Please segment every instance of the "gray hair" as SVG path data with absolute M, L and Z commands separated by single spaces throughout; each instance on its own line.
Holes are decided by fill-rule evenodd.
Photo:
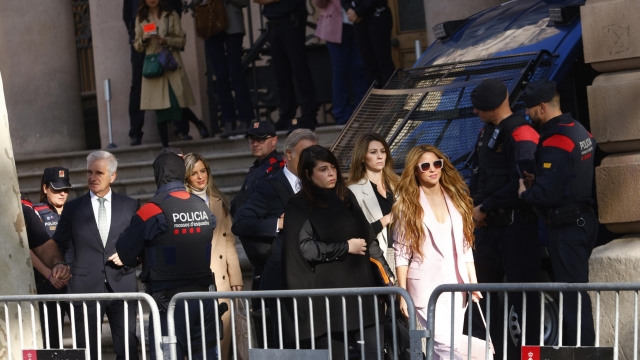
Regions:
M 298 129 L 290 133 L 285 142 L 285 151 L 289 150 L 293 152 L 294 148 L 300 141 L 305 140 L 314 141 L 312 142 L 318 143 L 318 138 L 316 134 L 312 130 L 306 129 Z
M 107 169 L 110 175 L 114 174 L 117 170 L 118 163 L 116 157 L 111 153 L 103 150 L 99 150 L 90 153 L 87 157 L 87 168 L 93 162 L 99 160 L 107 160 Z

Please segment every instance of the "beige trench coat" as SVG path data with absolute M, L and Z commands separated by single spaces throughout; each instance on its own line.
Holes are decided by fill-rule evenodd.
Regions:
M 167 39 L 168 47 L 171 51 L 178 65 L 178 69 L 174 71 L 165 71 L 163 76 L 151 79 L 143 77 L 142 81 L 141 96 L 141 110 L 158 110 L 170 108 L 169 89 L 170 83 L 181 108 L 187 108 L 196 104 L 194 96 L 186 73 L 184 67 L 180 52 L 184 48 L 186 41 L 186 36 L 181 27 L 180 17 L 174 12 L 170 13 L 163 13 L 162 18 L 156 26 L 159 35 Z M 162 48 L 156 39 L 150 39 L 146 44 L 142 42 L 143 32 L 143 26 L 150 23 L 149 19 L 141 21 L 136 17 L 134 48 L 139 52 L 145 52 L 146 55 L 159 52 Z
M 211 211 L 217 220 L 217 224 L 213 234 L 211 258 L 211 269 L 215 276 L 218 291 L 231 291 L 231 286 L 236 286 L 243 285 L 243 281 L 238 256 L 235 245 L 235 236 L 231 231 L 232 221 L 230 215 L 224 215 L 223 204 L 219 198 L 210 195 L 209 200 L 209 206 Z M 222 317 L 225 335 L 221 342 L 221 349 L 222 359 L 229 359 L 229 351 L 231 343 L 231 332 L 230 311 L 227 311 Z M 230 309 L 229 299 L 224 300 Z

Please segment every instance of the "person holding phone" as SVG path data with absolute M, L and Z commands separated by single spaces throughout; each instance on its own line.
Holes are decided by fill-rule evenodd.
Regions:
M 147 55 L 159 53 L 163 48 L 168 48 L 178 65 L 178 69 L 171 71 L 165 70 L 161 76 L 152 78 L 143 77 L 141 92 L 141 110 L 155 110 L 158 129 L 163 147 L 168 147 L 169 136 L 168 129 L 168 122 L 173 122 L 177 129 L 181 131 L 183 110 L 196 104 L 195 100 L 184 66 L 180 53 L 186 43 L 186 36 L 181 26 L 180 17 L 161 0 L 140 0 L 135 26 L 135 37 L 133 45 L 136 50 Z M 177 136 L 184 141 L 192 138 L 183 132 Z

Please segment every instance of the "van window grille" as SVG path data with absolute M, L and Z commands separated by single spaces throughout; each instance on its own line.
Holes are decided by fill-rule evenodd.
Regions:
M 435 145 L 447 155 L 468 180 L 470 173 L 462 168 L 472 149 L 483 124 L 473 110 L 469 95 L 483 79 L 498 77 L 504 81 L 511 95 L 510 102 L 514 111 L 523 112 L 523 104 L 518 102 L 524 82 L 544 78 L 552 67 L 554 58 L 548 52 L 540 52 L 440 65 L 396 71 L 384 88 L 370 90 L 331 149 L 338 159 L 344 173 L 348 172 L 353 148 L 357 137 L 363 133 L 374 132 L 383 136 L 389 144 L 397 172 L 400 173 L 404 168 L 406 155 L 411 148 L 423 144 Z

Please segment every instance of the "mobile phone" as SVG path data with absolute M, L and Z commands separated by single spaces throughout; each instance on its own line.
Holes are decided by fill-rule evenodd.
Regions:
M 521 170 L 518 164 L 516 164 L 516 168 L 519 175 L 520 179 L 524 179 L 523 180 L 525 179 L 524 173 Z

